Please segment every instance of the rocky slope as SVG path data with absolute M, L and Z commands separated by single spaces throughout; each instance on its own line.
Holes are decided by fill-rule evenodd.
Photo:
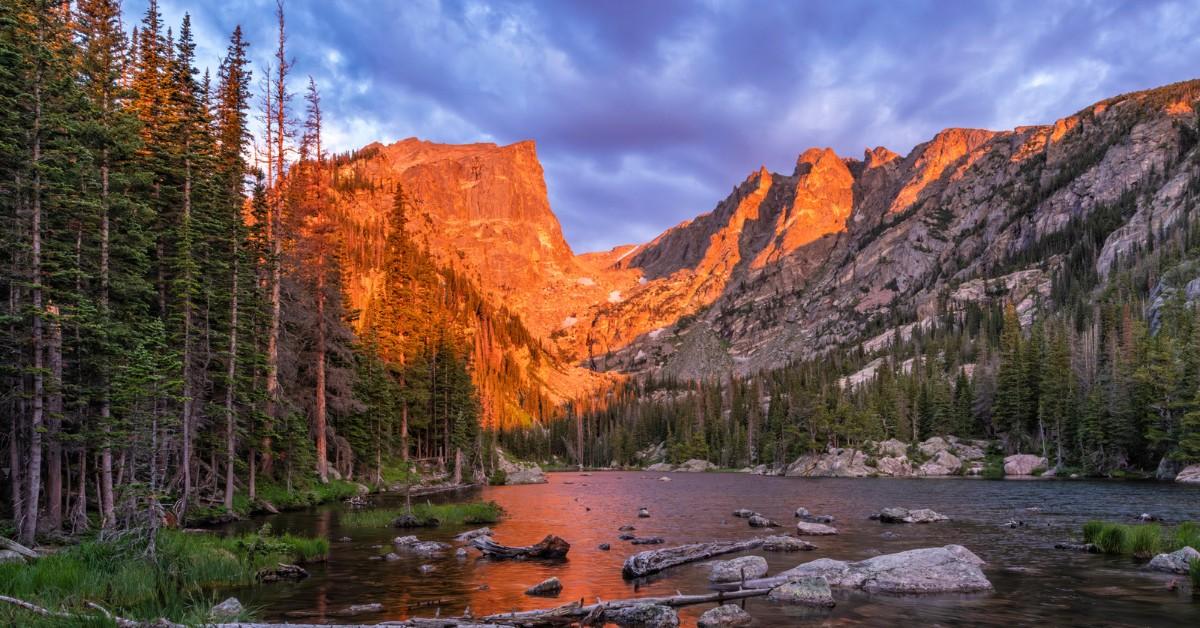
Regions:
M 605 348 L 621 347 L 603 362 L 610 368 L 697 376 L 696 355 L 688 347 L 720 345 L 723 355 L 711 355 L 714 374 L 727 361 L 739 372 L 750 372 L 859 341 L 881 346 L 888 338 L 973 304 L 1003 299 L 1016 301 L 1024 318 L 1048 304 L 1052 276 L 1063 263 L 1066 244 L 1053 237 L 1071 224 L 1110 220 L 1094 270 L 1102 280 L 1115 259 L 1134 252 L 1183 218 L 1187 190 L 1200 175 L 1196 157 L 1198 81 L 1107 99 L 1052 124 L 997 131 L 946 129 L 902 158 L 881 147 L 866 151 L 862 159 L 839 159 L 829 150 L 806 150 L 792 175 L 755 172 L 712 212 L 671 229 L 617 265 L 641 271 L 648 281 L 620 304 L 600 306 L 587 333 L 606 340 Z M 1121 213 L 1111 209 L 1125 202 L 1133 211 Z M 701 344 L 695 335 L 715 337 Z
M 1199 81 L 1110 98 L 1050 124 L 1003 131 L 947 128 L 903 157 L 882 147 L 866 150 L 861 158 L 840 157 L 829 148 L 804 150 L 791 173 L 753 172 L 711 211 L 670 229 L 649 243 L 578 255 L 569 248 L 548 202 L 544 178 L 533 144 L 446 146 L 410 139 L 388 146 L 374 144 L 346 158 L 338 165 L 346 231 L 356 234 L 347 268 L 352 304 L 361 307 L 387 280 L 380 267 L 387 215 L 397 189 L 403 189 L 417 210 L 408 227 L 441 261 L 471 276 L 490 299 L 514 312 L 557 360 L 543 375 L 562 400 L 604 384 L 586 371 L 656 372 L 686 379 L 769 368 L 836 347 L 860 343 L 869 354 L 943 316 L 998 299 L 1015 301 L 1026 320 L 1048 305 L 1054 273 L 1069 260 L 1058 232 L 1102 218 L 1106 225 L 1095 271 L 1102 281 L 1113 261 L 1134 252 L 1184 217 L 1187 193 L 1200 176 L 1196 146 Z

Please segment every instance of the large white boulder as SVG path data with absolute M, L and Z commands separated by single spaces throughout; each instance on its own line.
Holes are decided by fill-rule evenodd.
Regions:
M 1195 464 L 1186 467 L 1179 471 L 1175 478 L 1175 482 L 1186 483 L 1200 483 L 1200 464 Z
M 985 562 L 961 545 L 948 545 L 943 547 L 924 548 L 877 556 L 858 562 L 847 562 L 828 559 L 818 559 L 779 574 L 779 578 L 792 579 L 821 576 L 833 587 L 856 588 L 874 592 L 905 594 L 985 591 L 993 588 L 980 567 Z
M 1159 554 L 1154 557 L 1147 565 L 1147 569 L 1158 571 L 1181 574 L 1189 573 L 1190 569 L 1190 565 L 1192 561 L 1200 560 L 1200 552 L 1189 546 L 1181 549 L 1175 552 Z
M 1046 458 L 1029 454 L 1016 454 L 1008 456 L 1004 460 L 1004 469 L 1005 475 L 1014 476 L 1027 476 L 1032 475 L 1037 469 L 1048 469 L 1048 462 Z

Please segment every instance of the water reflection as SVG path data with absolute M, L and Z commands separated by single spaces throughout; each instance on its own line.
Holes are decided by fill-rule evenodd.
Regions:
M 334 546 L 328 563 L 310 566 L 312 577 L 302 583 L 270 585 L 238 593 L 268 620 L 288 619 L 291 612 L 319 613 L 309 621 L 338 620 L 322 614 L 355 604 L 382 602 L 386 611 L 354 620 L 379 621 L 413 616 L 456 615 L 470 609 L 474 615 L 546 607 L 565 602 L 707 591 L 707 569 L 702 565 L 683 566 L 633 584 L 620 574 L 624 557 L 643 549 L 617 540 L 619 526 L 631 524 L 638 536 L 662 536 L 671 544 L 704 540 L 748 538 L 761 533 L 730 514 L 735 508 L 751 508 L 790 527 L 796 506 L 836 517 L 840 536 L 811 538 L 819 550 L 795 554 L 764 553 L 773 573 L 819 557 L 856 560 L 879 554 L 950 543 L 964 544 L 988 562 L 986 573 L 997 589 L 993 594 L 907 597 L 837 592 L 838 607 L 828 612 L 778 606 L 763 600 L 748 600 L 745 607 L 765 626 L 819 623 L 823 625 L 893 625 L 898 622 L 988 625 L 1047 623 L 1059 625 L 1200 625 L 1200 602 L 1194 602 L 1187 585 L 1169 593 L 1166 585 L 1173 577 L 1143 572 L 1135 561 L 1053 550 L 1053 543 L 1073 536 L 1084 522 L 1092 518 L 1132 520 L 1140 512 L 1152 512 L 1171 521 L 1200 518 L 1200 489 L 1167 484 L 1122 482 L 994 482 L 952 479 L 945 480 L 764 478 L 737 474 L 671 474 L 672 482 L 657 482 L 658 473 L 552 474 L 548 485 L 485 488 L 430 500 L 482 499 L 498 501 L 510 515 L 494 527 L 497 541 L 509 545 L 533 544 L 552 532 L 572 542 L 569 559 L 553 563 L 504 561 L 446 556 L 432 560 L 410 556 L 391 562 L 370 559 L 388 551 L 396 530 L 350 527 L 341 522 L 342 505 L 271 517 L 275 530 L 326 536 Z M 866 519 L 884 506 L 930 507 L 955 519 L 940 524 L 887 526 Z M 550 576 L 558 576 L 565 587 L 557 598 L 527 597 L 524 589 Z M 420 538 L 447 541 L 467 526 L 418 531 Z M 683 621 L 690 626 L 706 607 L 684 609 Z M 1027 524 L 1015 529 L 1002 525 L 1013 518 Z M 651 518 L 636 518 L 641 506 L 651 509 Z M 420 573 L 422 564 L 434 565 L 433 573 Z M 612 551 L 599 550 L 600 543 L 611 543 Z M 242 528 L 253 528 L 261 522 L 245 522 Z

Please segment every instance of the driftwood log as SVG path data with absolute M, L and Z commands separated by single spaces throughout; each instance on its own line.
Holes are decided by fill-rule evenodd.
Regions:
M 671 567 L 707 559 L 720 555 L 744 551 L 761 547 L 765 540 L 761 538 L 742 541 L 732 541 L 691 544 L 641 552 L 627 558 L 623 566 L 623 576 L 628 579 L 638 578 L 656 573 Z
M 42 556 L 34 551 L 20 544 L 0 535 L 0 548 L 9 549 L 24 557 L 36 560 Z
M 505 546 L 497 543 L 488 536 L 481 536 L 471 540 L 471 545 L 482 552 L 487 557 L 503 559 L 558 559 L 565 558 L 570 548 L 570 544 L 560 537 L 553 535 L 548 535 L 540 542 L 531 546 Z

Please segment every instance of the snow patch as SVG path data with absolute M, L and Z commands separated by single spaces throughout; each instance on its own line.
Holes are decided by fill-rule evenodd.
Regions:
M 644 284 L 648 283 L 648 279 L 644 276 L 643 276 L 638 279 L 638 283 L 641 285 L 646 285 Z
M 609 303 L 620 303 L 622 300 L 621 292 L 618 290 L 614 290 L 609 293 L 607 299 Z
M 649 338 L 657 340 L 662 334 L 665 330 L 665 328 L 658 328 L 653 330 L 648 333 Z
M 588 277 L 580 277 L 577 279 L 577 283 L 582 286 L 589 287 L 594 286 L 595 282 L 592 278 Z
M 577 318 L 573 316 L 567 316 L 561 323 L 560 327 L 565 329 L 574 326 L 578 322 Z
M 638 245 L 633 247 L 628 251 L 619 256 L 613 263 L 619 263 L 619 262 L 640 249 L 642 245 Z

